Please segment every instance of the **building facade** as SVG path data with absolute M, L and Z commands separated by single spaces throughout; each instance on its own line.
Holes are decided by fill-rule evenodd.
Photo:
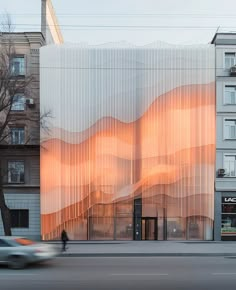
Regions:
M 1 142 L 0 149 L 3 187 L 6 203 L 10 209 L 12 214 L 12 235 L 22 235 L 36 238 L 40 238 L 40 221 L 39 217 L 40 211 L 40 197 L 39 152 L 39 62 L 39 49 L 45 42 L 43 35 L 39 32 L 31 33 L 12 33 L 8 36 L 12 39 L 15 51 L 15 55 L 12 61 L 14 68 L 14 75 L 22 80 L 33 75 L 33 81 L 19 93 L 14 96 L 14 101 L 11 109 L 9 123 L 10 135 Z M 3 235 L 2 221 L 0 231 Z
M 16 51 L 16 69 L 22 77 L 32 75 L 33 79 L 26 91 L 17 95 L 12 108 L 11 136 L 0 145 L 0 156 L 1 168 L 14 169 L 14 174 L 4 175 L 4 196 L 12 214 L 12 233 L 36 239 L 58 239 L 62 228 L 66 228 L 73 240 L 236 240 L 236 234 L 236 88 L 236 33 L 216 33 L 210 45 L 196 46 L 181 46 L 157 45 L 137 47 L 126 44 L 95 46 L 63 45 L 55 46 L 63 41 L 50 0 L 42 0 L 42 23 L 41 32 L 11 33 Z M 51 111 L 53 117 L 49 123 L 49 131 L 41 130 L 41 147 L 39 132 L 40 106 L 42 112 Z M 4 233 L 0 216 L 0 235 Z M 41 74 L 39 83 L 39 69 Z
M 40 93 L 41 107 L 51 109 L 53 116 L 48 134 L 41 132 L 41 208 L 42 238 L 46 240 L 59 238 L 62 228 L 66 228 L 71 239 L 98 240 L 134 240 L 213 240 L 214 202 L 215 152 L 215 45 L 191 46 L 187 47 L 155 45 L 143 47 L 117 44 L 113 46 L 78 46 L 74 45 L 48 46 L 40 49 L 41 72 Z
M 215 223 L 214 240 L 236 240 L 236 66 L 236 33 L 217 33 L 212 41 L 216 48 L 216 169 L 215 192 Z
M 29 83 L 29 84 L 22 87 L 22 91 L 14 96 L 14 101 L 11 108 L 8 126 L 9 136 L 3 139 L 0 145 L 0 159 L 1 177 L 3 185 L 3 191 L 6 203 L 11 212 L 12 234 L 15 235 L 25 236 L 35 239 L 41 239 L 40 204 L 40 117 L 39 78 L 39 48 L 49 43 L 60 43 L 63 41 L 59 27 L 55 28 L 52 24 L 55 19 L 53 8 L 50 0 L 42 0 L 42 31 L 34 32 L 6 32 L 0 34 L 0 49 L 7 45 L 6 42 L 10 41 L 14 54 L 10 66 L 15 79 Z M 1 216 L 0 219 L 0 235 L 4 234 L 3 226 Z M 0 129 L 2 118 L 3 110 L 1 108 L 0 117 Z

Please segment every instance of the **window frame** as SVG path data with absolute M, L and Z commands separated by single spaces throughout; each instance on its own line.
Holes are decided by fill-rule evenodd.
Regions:
M 25 143 L 25 126 L 16 126 L 14 127 L 10 127 L 10 144 L 13 145 L 24 145 Z M 23 142 L 21 143 L 22 142 L 18 143 L 14 143 L 13 140 L 12 132 L 13 130 L 17 131 L 18 128 L 18 140 L 20 139 L 19 136 L 20 136 L 20 132 L 19 132 L 20 130 L 23 131 Z
M 11 76 L 18 77 L 25 77 L 26 73 L 26 68 L 25 55 L 21 54 L 23 55 L 20 54 L 19 55 L 15 55 L 10 61 L 10 70 Z M 13 69 L 14 63 L 14 59 L 23 59 L 23 67 L 22 72 L 20 67 L 19 69 L 19 74 L 14 73 L 12 67 Z
M 11 219 L 11 228 L 18 228 L 16 229 L 23 228 L 29 228 L 29 209 L 10 209 Z M 13 213 L 19 212 L 17 214 L 17 216 L 13 217 Z M 26 216 L 25 217 L 21 216 L 22 213 L 22 216 L 25 212 Z M 14 225 L 12 224 L 14 220 Z
M 25 96 L 22 92 L 22 94 L 15 94 L 13 97 L 12 105 L 11 107 L 11 111 L 16 112 L 21 112 L 25 111 Z M 17 104 L 18 106 L 15 110 L 14 106 L 14 103 L 16 103 L 14 100 L 15 97 L 21 98 L 23 101 L 24 102 L 18 102 Z M 19 108 L 21 104 L 23 109 L 19 109 Z
M 226 156 L 234 156 L 235 158 L 235 162 L 234 167 L 235 165 L 234 170 L 235 174 L 234 176 L 230 175 L 230 172 L 228 176 L 226 173 L 224 177 L 229 178 L 236 178 L 236 152 L 230 152 L 228 153 L 224 153 L 223 156 L 223 167 L 225 170 L 225 172 L 227 172 L 225 164 L 226 160 L 225 161 Z
M 226 131 L 225 124 L 226 126 L 226 121 L 229 120 L 235 121 L 235 124 L 236 122 L 236 118 L 234 117 L 225 117 L 223 120 L 223 136 L 224 140 L 236 140 L 236 124 L 235 125 L 235 137 L 233 138 L 226 137 Z
M 7 166 L 8 170 L 8 184 L 24 184 L 25 182 L 25 161 L 23 160 L 8 160 Z M 22 162 L 23 164 L 23 168 L 24 180 L 22 181 L 20 181 L 21 177 L 20 178 L 19 176 L 19 181 L 11 181 L 11 174 L 9 166 L 10 163 L 14 163 L 12 162 Z M 20 176 L 20 174 L 18 175 Z
M 236 52 L 234 51 L 224 51 L 224 70 L 229 71 L 232 66 L 235 65 L 236 65 Z M 229 67 L 228 69 L 226 66 L 226 54 L 234 54 L 234 64 Z
M 223 91 L 224 99 L 224 105 L 227 106 L 235 106 L 236 104 L 236 83 L 224 83 L 224 88 L 223 86 L 224 93 Z M 227 103 L 226 100 L 226 87 L 235 87 L 235 101 L 234 105 L 233 103 Z

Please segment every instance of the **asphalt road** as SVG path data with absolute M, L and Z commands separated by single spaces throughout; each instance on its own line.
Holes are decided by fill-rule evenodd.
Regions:
M 219 257 L 146 257 L 98 258 L 80 258 L 76 257 L 64 258 L 58 258 L 46 264 L 32 266 L 24 270 L 10 270 L 2 265 L 0 268 L 0 290 L 24 290 L 55 290 L 63 289 L 68 290 L 72 289 L 81 290 L 95 290 L 99 289 L 106 290 L 124 290 L 128 289 L 135 290 L 146 290 L 153 289 L 168 290 L 172 289 L 187 290 L 207 289 L 222 290 L 236 290 L 236 257 L 227 258 Z

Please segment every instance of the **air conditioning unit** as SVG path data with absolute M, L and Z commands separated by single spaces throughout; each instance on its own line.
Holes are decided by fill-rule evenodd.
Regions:
M 219 169 L 218 170 L 218 177 L 223 177 L 227 174 L 225 174 L 225 169 L 221 169 L 223 168 Z
M 26 104 L 30 106 L 34 105 L 34 99 L 30 98 L 27 98 L 25 101 Z
M 235 75 L 236 77 L 236 65 L 235 65 L 231 67 L 230 70 L 230 75 Z

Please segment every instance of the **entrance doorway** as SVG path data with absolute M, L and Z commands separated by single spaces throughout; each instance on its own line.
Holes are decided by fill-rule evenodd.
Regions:
M 157 240 L 157 218 L 153 217 L 142 217 L 142 240 Z

